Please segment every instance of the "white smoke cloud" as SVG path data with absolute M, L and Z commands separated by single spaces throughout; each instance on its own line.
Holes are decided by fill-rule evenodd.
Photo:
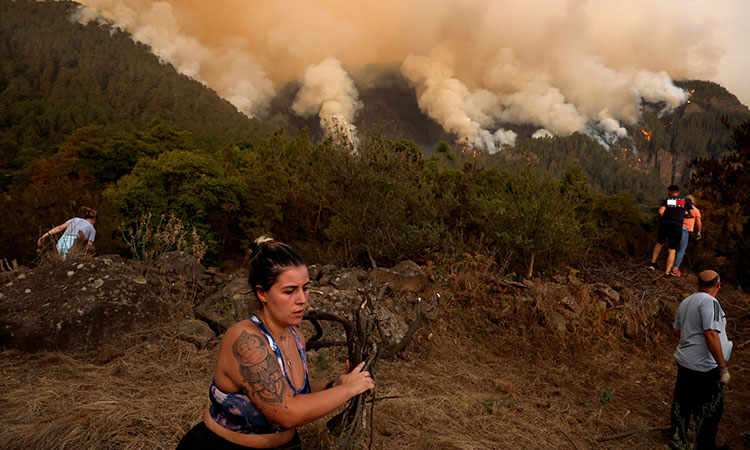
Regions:
M 498 129 L 493 135 L 495 142 L 498 146 L 514 146 L 517 137 L 516 133 L 510 130 Z
M 665 106 L 662 112 L 669 112 L 687 101 L 689 95 L 686 91 L 675 86 L 667 73 L 663 71 L 657 73 L 641 70 L 634 75 L 632 82 L 639 95 L 645 100 L 649 102 L 656 103 L 663 102 Z
M 504 96 L 505 109 L 501 112 L 500 117 L 505 121 L 513 123 L 529 123 L 539 125 L 556 134 L 566 136 L 583 129 L 587 121 L 586 117 L 579 113 L 575 105 L 567 101 L 559 89 L 553 87 L 542 81 L 532 81 L 525 85 L 522 90 Z
M 307 69 L 333 57 L 349 70 L 360 71 L 368 64 L 400 64 L 403 75 L 414 85 L 420 108 L 449 131 L 491 152 L 511 141 L 509 132 L 498 132 L 502 123 L 529 123 L 561 136 L 584 131 L 607 141 L 620 138 L 624 127 L 641 119 L 641 100 L 662 104 L 665 112 L 683 103 L 688 95 L 673 84 L 672 79 L 696 78 L 720 81 L 725 74 L 743 88 L 750 60 L 741 38 L 750 4 L 745 0 L 726 0 L 717 5 L 700 0 L 681 0 L 613 2 L 606 0 L 426 0 L 364 2 L 348 0 L 281 0 L 252 2 L 236 0 L 81 0 L 84 5 L 77 14 L 81 22 L 106 19 L 151 47 L 157 56 L 211 87 L 249 116 L 262 116 L 274 94 L 274 84 L 300 81 L 304 87 Z M 349 101 L 335 98 L 331 104 L 321 104 L 318 112 L 334 118 Z M 351 91 L 351 79 L 331 73 L 341 93 Z M 746 104 L 748 89 L 738 92 Z M 352 125 L 354 116 L 340 115 Z
M 359 99 L 358 92 L 352 80 L 344 69 L 339 61 L 334 58 L 327 58 L 319 64 L 307 68 L 302 79 L 302 86 L 295 99 L 292 108 L 295 113 L 304 117 L 319 115 L 321 127 L 330 135 L 337 136 L 342 133 L 345 140 L 356 147 L 357 142 L 356 129 L 353 123 L 356 112 L 364 106 Z
M 455 133 L 460 141 L 467 141 L 476 148 L 494 153 L 503 145 L 514 145 L 516 137 L 514 132 L 498 128 L 493 134 L 489 129 L 497 120 L 494 114 L 499 111 L 498 97 L 488 90 L 479 90 L 472 92 L 459 80 L 453 77 L 452 56 L 443 49 L 435 48 L 429 57 L 408 55 L 402 64 L 402 73 L 416 88 L 419 107 L 447 131 Z
M 586 127 L 582 131 L 586 134 L 594 139 L 607 149 L 610 150 L 610 145 L 616 143 L 619 139 L 628 137 L 627 130 L 616 120 L 610 115 L 609 111 L 605 109 L 599 112 L 597 120 L 588 123 Z
M 554 134 L 547 130 L 543 128 L 541 128 L 534 132 L 531 137 L 533 139 L 551 138 L 554 137 Z

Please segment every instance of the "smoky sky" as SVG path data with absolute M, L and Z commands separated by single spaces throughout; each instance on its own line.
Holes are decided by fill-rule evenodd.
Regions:
M 354 82 L 373 79 L 363 73 L 370 64 L 387 64 L 397 68 L 412 85 L 421 109 L 448 131 L 490 152 L 514 142 L 515 134 L 500 127 L 504 123 L 528 123 L 539 127 L 539 135 L 585 132 L 607 142 L 627 135 L 624 126 L 640 120 L 642 99 L 662 105 L 665 111 L 683 104 L 690 95 L 674 85 L 673 79 L 702 79 L 718 81 L 748 104 L 750 91 L 743 79 L 750 59 L 743 48 L 742 21 L 750 17 L 750 1 L 730 0 L 713 4 L 704 1 L 596 0 L 380 0 L 376 2 L 357 0 L 173 0 L 83 0 L 73 19 L 83 22 L 106 21 L 132 34 L 135 39 L 149 45 L 157 56 L 210 87 L 249 116 L 263 118 L 278 86 L 294 80 L 302 86 L 293 106 L 293 114 L 319 116 L 323 128 L 337 121 L 353 134 L 357 111 L 362 107 Z

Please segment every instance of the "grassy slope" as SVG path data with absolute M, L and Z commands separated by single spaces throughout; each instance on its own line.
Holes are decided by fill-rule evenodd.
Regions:
M 491 273 L 468 272 L 445 278 L 440 287 L 445 297 L 439 319 L 425 326 L 411 346 L 398 359 L 381 362 L 377 374 L 379 396 L 397 396 L 378 403 L 375 409 L 375 449 L 632 448 L 660 448 L 667 442 L 664 434 L 646 429 L 667 426 L 675 373 L 672 354 L 675 342 L 669 332 L 670 318 L 679 299 L 693 289 L 694 276 L 667 280 L 640 267 L 626 266 L 591 273 L 583 291 L 573 281 L 539 283 L 530 290 L 502 287 Z M 4 430 L 0 449 L 92 448 L 171 449 L 187 429 L 199 420 L 208 401 L 206 391 L 213 369 L 217 349 L 200 350 L 176 337 L 174 323 L 135 334 L 96 355 L 26 354 L 14 351 L 3 352 L 4 368 L 0 383 L 1 421 Z M 740 449 L 750 407 L 747 369 L 750 358 L 746 347 L 735 349 L 732 364 L 732 380 L 718 439 Z M 750 335 L 750 297 L 728 288 L 719 295 L 730 320 L 729 332 L 738 346 Z M 601 283 L 624 284 L 633 297 L 603 310 L 597 297 L 581 294 Z M 328 350 L 309 354 L 314 379 L 330 378 L 342 369 L 341 354 Z M 321 420 L 300 429 L 306 449 L 329 449 L 334 441 Z M 569 315 L 567 330 L 554 332 L 550 320 L 566 292 L 570 292 L 582 308 L 581 314 Z M 630 437 L 599 443 L 597 438 L 635 430 Z M 626 328 L 632 339 L 622 337 Z

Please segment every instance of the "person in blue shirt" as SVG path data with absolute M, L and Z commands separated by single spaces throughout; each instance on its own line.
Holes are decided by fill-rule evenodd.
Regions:
M 84 208 L 84 218 L 75 217 L 51 229 L 42 235 L 37 241 L 37 245 L 41 246 L 45 238 L 60 232 L 64 232 L 58 241 L 56 247 L 59 255 L 65 260 L 70 250 L 73 246 L 80 233 L 87 242 L 86 248 L 93 248 L 96 232 L 94 225 L 97 219 L 97 212 L 90 208 Z

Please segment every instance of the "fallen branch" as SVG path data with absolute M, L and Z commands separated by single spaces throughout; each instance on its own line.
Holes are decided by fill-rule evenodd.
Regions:
M 315 333 L 307 342 L 307 350 L 346 344 L 349 367 L 355 367 L 361 362 L 365 362 L 363 369 L 368 371 L 375 381 L 378 362 L 383 357 L 391 357 L 403 350 L 412 339 L 424 320 L 435 320 L 439 309 L 440 295 L 436 293 L 431 302 L 427 303 L 418 298 L 416 316 L 414 321 L 397 344 L 390 346 L 376 314 L 377 304 L 384 296 L 388 286 L 384 285 L 376 293 L 372 288 L 359 290 L 362 300 L 351 319 L 338 314 L 319 311 L 310 311 L 304 315 L 305 320 L 309 320 L 315 329 Z M 369 448 L 372 448 L 374 440 L 374 409 L 375 401 L 385 399 L 376 397 L 376 390 L 358 395 L 351 399 L 343 409 L 328 421 L 326 425 L 330 432 L 338 437 L 336 447 L 343 450 L 351 450 L 355 448 L 362 448 L 362 443 L 355 433 L 360 426 L 363 431 L 367 432 L 367 403 L 370 402 L 369 415 Z M 321 320 L 341 323 L 346 333 L 346 342 L 324 340 L 324 331 L 320 324 Z
M 417 312 L 415 321 L 410 326 L 402 339 L 391 349 L 386 353 L 385 357 L 387 358 L 391 357 L 405 349 L 407 345 L 411 340 L 416 332 L 421 326 L 423 319 L 434 320 L 438 312 L 440 301 L 440 294 L 436 293 L 433 298 L 432 302 L 426 307 L 424 302 L 422 302 L 421 298 L 417 298 Z
M 566 437 L 575 450 L 579 450 L 578 446 L 576 444 L 568 434 L 560 427 L 559 429 L 562 434 Z

